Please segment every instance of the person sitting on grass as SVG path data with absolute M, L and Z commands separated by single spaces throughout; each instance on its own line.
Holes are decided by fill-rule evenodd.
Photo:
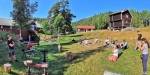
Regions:
M 7 40 L 7 44 L 9 51 L 9 55 L 8 53 L 9 58 L 7 58 L 11 61 L 17 61 L 16 58 L 15 47 L 15 43 L 13 39 L 12 40 L 12 36 L 9 35 Z
M 128 42 L 125 40 L 124 39 L 120 45 L 122 50 L 123 49 L 127 49 L 128 47 Z
M 113 54 L 110 56 L 108 58 L 109 61 L 116 62 L 118 58 L 120 46 L 116 44 L 115 43 L 113 50 Z
M 111 40 L 107 37 L 104 41 L 104 47 L 109 47 L 111 43 Z
M 97 38 L 94 39 L 94 44 L 99 43 L 99 39 Z

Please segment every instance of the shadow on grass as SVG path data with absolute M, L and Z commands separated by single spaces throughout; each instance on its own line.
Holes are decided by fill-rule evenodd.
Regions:
M 95 54 L 96 53 L 105 51 L 104 50 L 104 48 L 102 47 L 97 47 L 99 48 L 95 49 L 79 52 L 81 53 L 76 53 L 77 57 L 75 61 L 72 62 L 77 63 L 81 62 L 90 56 Z
M 87 38 L 89 39 L 85 38 L 80 39 L 76 40 L 78 39 L 74 40 L 76 39 L 69 40 L 71 41 L 65 43 L 61 43 L 61 45 L 71 45 L 75 43 L 78 43 L 79 41 L 79 43 L 85 40 L 92 40 L 94 38 Z
M 61 43 L 61 45 L 71 45 L 78 42 L 80 40 L 72 40 L 69 42 L 65 43 Z
M 58 45 L 57 44 L 53 44 L 51 45 L 42 45 L 37 47 L 37 50 L 40 51 L 40 50 L 47 49 L 49 53 L 58 53 Z
M 68 37 L 79 37 L 84 36 L 80 34 L 78 35 L 72 35 Z
M 11 71 L 13 72 L 8 73 L 11 75 L 20 75 L 18 73 Z
M 65 56 L 60 54 L 59 56 L 58 51 L 58 45 L 56 44 L 52 44 L 54 45 L 44 45 L 38 46 L 37 50 L 38 49 L 39 50 L 43 49 L 47 49 L 49 54 L 52 54 L 52 57 L 56 58 L 52 60 L 50 59 L 48 59 L 49 67 L 48 71 L 49 75 L 64 75 L 64 71 L 66 71 L 66 70 L 69 66 L 69 65 L 73 63 L 77 63 L 81 62 L 90 56 L 95 54 L 95 53 L 103 51 L 103 49 L 104 48 L 100 47 L 96 49 L 91 50 L 83 51 L 79 53 L 76 53 L 77 57 L 77 58 L 70 62 L 65 59 Z M 16 70 L 26 72 L 26 68 L 23 63 L 24 59 L 22 59 L 22 53 L 20 49 L 18 48 L 16 53 L 17 55 L 17 59 L 18 57 L 19 62 L 17 62 L 11 63 L 14 70 Z M 41 59 L 32 59 L 38 62 L 41 62 Z M 16 71 L 16 73 L 14 72 L 10 75 L 18 75 Z M 7 54 L 7 52 L 3 50 L 1 50 L 5 52 L 2 52 Z M 7 63 L 5 62 L 0 62 L 2 63 L 1 66 L 3 63 Z M 38 57 L 41 55 L 37 56 Z M 4 56 L 3 59 L 4 61 Z M 6 58 L 6 55 L 5 56 Z
M 95 54 L 95 53 L 104 51 L 102 47 L 99 47 L 99 48 L 91 50 L 83 51 L 79 53 L 74 53 L 76 54 L 76 58 L 72 61 L 68 61 L 65 57 L 66 56 L 54 56 L 57 58 L 55 60 L 49 61 L 49 70 L 48 71 L 50 75 L 65 75 L 63 74 L 65 70 L 66 72 L 66 70 L 69 66 L 70 64 L 77 63 L 81 62 L 90 56 Z

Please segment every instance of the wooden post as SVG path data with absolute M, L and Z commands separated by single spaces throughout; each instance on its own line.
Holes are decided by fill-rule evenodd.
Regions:
M 8 64 L 4 64 L 4 71 L 8 73 L 12 72 L 11 71 L 11 64 L 7 63 Z
M 29 33 L 29 42 L 31 42 L 31 35 Z
M 122 23 L 121 27 L 122 25 L 121 30 L 122 30 L 124 25 L 123 14 L 122 16 L 123 13 L 121 11 L 121 25 Z

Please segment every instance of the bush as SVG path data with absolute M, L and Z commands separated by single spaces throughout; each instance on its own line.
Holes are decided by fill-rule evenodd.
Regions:
M 18 37 L 17 39 L 16 35 L 8 32 L 1 31 L 0 34 L 0 40 L 3 41 L 7 41 L 7 35 L 11 35 L 13 37 L 14 41 L 17 41 Z
M 0 32 L 0 40 L 5 41 L 7 40 L 7 35 L 10 33 L 6 32 Z

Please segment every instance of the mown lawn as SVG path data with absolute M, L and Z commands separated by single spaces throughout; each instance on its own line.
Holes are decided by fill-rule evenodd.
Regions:
M 123 75 L 141 75 L 142 73 L 142 66 L 140 56 L 140 52 L 138 51 L 134 51 L 135 42 L 136 36 L 136 31 L 116 32 L 114 32 L 103 30 L 102 31 L 98 31 L 83 33 L 78 33 L 74 35 L 70 35 L 64 36 L 61 37 L 59 42 L 63 45 L 63 50 L 62 52 L 58 52 L 57 49 L 57 42 L 50 42 L 52 41 L 47 42 L 41 41 L 39 46 L 36 47 L 37 50 L 43 49 L 47 49 L 49 51 L 48 55 L 49 69 L 48 68 L 49 75 L 103 75 L 104 71 L 108 70 L 109 71 L 119 73 Z M 111 49 L 107 49 L 100 47 L 102 46 L 101 43 L 91 45 L 87 46 L 83 46 L 78 44 L 79 43 L 74 43 L 71 41 L 72 39 L 79 40 L 80 38 L 84 38 L 91 39 L 97 38 L 101 41 L 102 41 L 108 36 L 112 37 L 112 39 L 117 40 L 122 40 L 124 39 L 128 41 L 129 43 L 129 49 L 125 50 L 119 59 L 116 63 L 114 63 L 107 61 L 107 57 L 111 54 Z M 13 65 L 13 69 L 14 73 L 12 74 L 8 74 L 9 75 L 20 75 L 24 74 L 20 72 L 25 72 L 26 69 L 22 62 L 18 62 L 16 63 L 12 63 Z M 7 55 L 7 51 L 4 49 L 1 48 L 4 46 L 1 46 L 0 51 L 0 58 L 1 56 L 0 63 L 1 66 L 0 71 L 1 73 L 3 72 L 2 65 L 7 62 L 6 55 Z M 69 51 L 77 54 L 78 58 L 71 62 L 68 62 L 64 57 L 65 53 Z M 139 29 L 145 38 L 146 37 L 149 41 L 150 39 L 150 34 L 149 36 L 150 30 L 150 28 L 141 28 L 143 29 Z M 38 56 L 32 59 L 36 61 L 34 62 L 39 62 L 43 60 Z M 17 55 L 20 61 L 23 61 L 23 58 L 22 60 L 19 54 Z M 150 75 L 150 66 L 149 64 L 148 71 L 148 75 Z M 18 47 L 17 52 L 21 54 L 21 50 L 20 52 Z M 150 61 L 149 59 L 149 63 L 150 65 Z M 5 74 L 3 73 L 4 75 L 8 75 L 6 74 Z

